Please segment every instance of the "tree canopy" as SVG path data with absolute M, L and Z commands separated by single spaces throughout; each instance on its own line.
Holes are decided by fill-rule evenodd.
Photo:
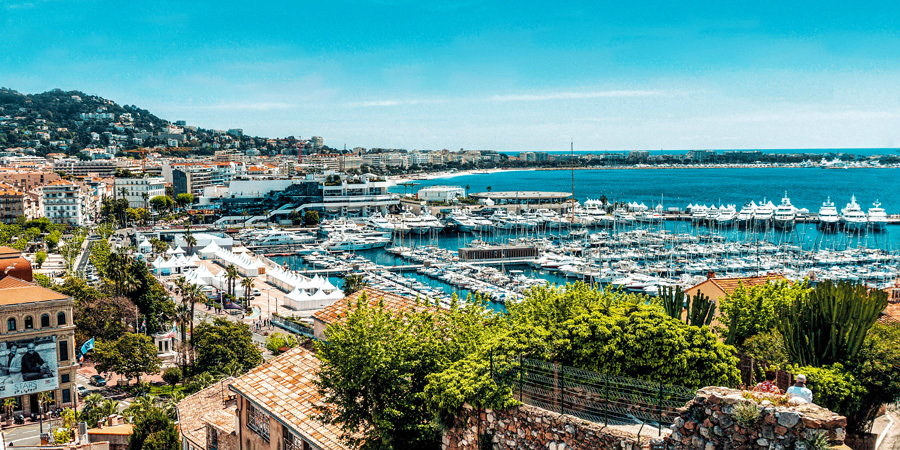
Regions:
M 250 328 L 246 324 L 232 322 L 222 318 L 217 318 L 212 322 L 203 322 L 196 327 L 190 341 L 196 352 L 195 372 L 213 372 L 231 363 L 237 365 L 242 373 L 259 364 L 262 360 L 261 353 L 253 343 Z

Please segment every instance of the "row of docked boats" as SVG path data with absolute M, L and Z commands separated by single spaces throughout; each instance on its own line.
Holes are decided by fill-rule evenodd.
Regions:
M 702 224 L 761 228 L 772 226 L 776 228 L 787 229 L 794 227 L 799 217 L 811 218 L 809 210 L 795 207 L 786 194 L 778 205 L 766 200 L 758 203 L 750 201 L 737 212 L 734 205 L 709 206 L 701 205 L 689 205 L 687 209 L 691 216 L 692 221 Z M 829 197 L 819 209 L 817 219 L 818 226 L 823 229 L 833 229 L 842 228 L 853 231 L 866 229 L 883 230 L 889 220 L 886 213 L 877 200 L 865 213 L 853 195 L 850 202 L 839 212 Z

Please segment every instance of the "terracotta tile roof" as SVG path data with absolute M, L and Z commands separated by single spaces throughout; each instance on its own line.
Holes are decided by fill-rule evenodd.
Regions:
M 301 347 L 297 347 L 253 369 L 233 382 L 230 388 L 246 398 L 282 423 L 304 437 L 323 450 L 343 450 L 348 448 L 339 440 L 343 432 L 336 426 L 323 424 L 313 418 L 322 399 L 315 384 L 320 363 L 313 353 Z
M 767 276 L 749 277 L 725 278 L 713 278 L 712 282 L 725 292 L 729 294 L 733 292 L 740 285 L 746 287 L 764 285 L 770 282 L 786 280 L 786 278 L 779 274 L 765 275 Z
M 109 426 L 101 428 L 97 428 L 89 429 L 87 433 L 90 435 L 107 435 L 130 436 L 133 434 L 133 424 L 123 424 L 121 425 Z
M 228 377 L 181 400 L 177 405 L 178 418 L 181 434 L 196 446 L 205 447 L 207 442 L 206 438 L 207 422 L 228 433 L 234 432 L 235 412 L 235 406 L 233 401 L 229 402 L 235 395 L 226 387 L 235 380 L 231 377 Z M 224 424 L 220 424 L 221 416 L 228 417 Z
M 56 300 L 63 300 L 71 297 L 42 287 L 31 283 L 26 282 L 11 276 L 0 279 L 0 305 L 7 305 Z
M 63 180 L 61 179 L 48 184 L 45 186 L 57 186 L 61 185 L 74 186 L 75 184 L 74 182 L 66 181 L 68 180 Z
M 377 305 L 379 301 L 383 301 L 385 309 L 394 311 L 417 310 L 425 309 L 425 307 L 417 304 L 414 300 L 395 294 L 368 287 L 366 287 L 343 299 L 338 301 L 314 314 L 313 319 L 318 320 L 329 325 L 337 322 L 346 316 L 347 311 L 350 308 L 351 302 L 356 303 L 361 295 L 365 293 L 369 301 L 369 305 L 373 307 Z

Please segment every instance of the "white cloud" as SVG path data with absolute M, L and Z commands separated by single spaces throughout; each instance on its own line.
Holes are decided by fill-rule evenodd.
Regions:
M 487 101 L 500 102 L 531 101 L 564 100 L 575 100 L 601 98 L 623 98 L 664 96 L 667 92 L 655 90 L 609 90 L 607 91 L 573 92 L 561 92 L 534 94 L 523 94 L 497 95 L 486 98 Z

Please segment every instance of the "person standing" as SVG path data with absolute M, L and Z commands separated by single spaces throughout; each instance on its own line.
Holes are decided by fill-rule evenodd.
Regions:
M 813 395 L 811 390 L 806 387 L 806 377 L 802 374 L 798 374 L 795 379 L 795 384 L 787 389 L 786 394 L 793 398 L 802 399 L 805 403 L 813 403 Z

